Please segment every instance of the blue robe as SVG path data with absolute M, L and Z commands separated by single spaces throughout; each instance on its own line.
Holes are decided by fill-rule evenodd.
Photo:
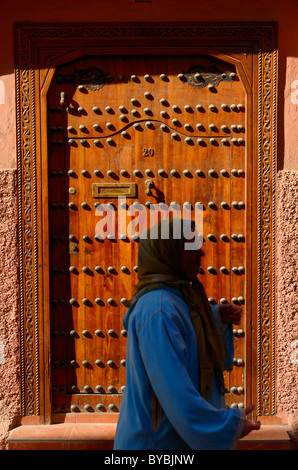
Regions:
M 128 309 L 122 322 L 128 333 L 126 359 L 126 384 L 120 410 L 114 445 L 114 450 L 223 450 L 236 448 L 245 422 L 245 409 L 225 409 L 224 396 L 220 395 L 214 381 L 212 400 L 208 403 L 199 393 L 199 373 L 197 340 L 188 308 L 179 290 L 171 287 L 163 287 L 143 295 L 134 306 Z M 225 327 L 221 322 L 217 310 L 214 309 L 215 318 L 222 334 L 225 338 L 227 347 L 226 362 L 230 363 L 233 352 L 233 346 L 231 326 Z M 162 408 L 161 423 L 156 427 L 152 420 L 154 414 L 152 397 L 156 396 Z

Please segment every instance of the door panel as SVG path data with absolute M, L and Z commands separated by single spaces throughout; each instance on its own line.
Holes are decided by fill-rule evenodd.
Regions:
M 246 203 L 249 186 L 246 175 L 247 110 L 244 87 L 231 64 L 208 56 L 114 57 L 86 57 L 58 68 L 48 95 L 50 246 L 51 281 L 51 307 L 53 411 L 56 415 L 67 412 L 88 413 L 118 412 L 125 383 L 125 358 L 126 334 L 121 323 L 125 310 L 122 301 L 131 297 L 137 278 L 138 239 L 134 240 L 133 231 L 125 233 L 133 220 L 150 220 L 153 214 L 164 217 L 182 214 L 193 219 L 202 212 L 205 256 L 200 277 L 211 303 L 231 302 L 243 306 L 242 324 L 235 326 L 235 364 L 233 372 L 225 376 L 228 406 L 243 407 L 245 402 L 244 393 L 251 380 L 250 373 L 244 366 L 251 347 L 245 343 L 245 331 L 250 322 L 250 311 L 246 307 L 245 297 L 250 293 L 250 281 L 247 276 L 251 250 L 246 233 L 250 213 Z M 115 238 L 105 237 L 99 230 L 106 220 L 105 204 L 111 204 L 108 212 L 111 222 L 115 216 Z M 125 188 L 122 183 L 135 183 L 136 196 L 126 198 L 127 206 L 122 207 L 117 197 Z M 105 183 L 113 183 L 112 197 L 94 197 L 94 191 L 105 191 Z M 150 194 L 146 194 L 147 180 L 151 180 Z M 188 201 L 192 208 L 183 206 Z

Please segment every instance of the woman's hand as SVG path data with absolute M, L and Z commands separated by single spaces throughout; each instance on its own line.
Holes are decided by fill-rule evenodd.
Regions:
M 225 323 L 233 324 L 237 325 L 240 323 L 242 310 L 241 307 L 239 307 L 229 304 L 225 304 L 227 305 L 221 305 L 220 307 L 220 311 L 222 322 Z
M 255 422 L 257 423 L 251 423 L 247 418 L 244 427 L 242 431 L 241 438 L 249 434 L 251 431 L 260 429 L 261 425 L 260 421 Z M 253 411 L 254 407 L 254 405 L 250 405 L 245 411 L 247 415 Z

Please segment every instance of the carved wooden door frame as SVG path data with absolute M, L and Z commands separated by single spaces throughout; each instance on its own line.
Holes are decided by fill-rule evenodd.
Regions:
M 253 130 L 250 146 L 255 157 L 251 163 L 253 187 L 251 192 L 252 216 L 251 224 L 252 250 L 252 266 L 256 269 L 251 275 L 252 333 L 257 339 L 250 360 L 256 372 L 249 395 L 257 408 L 256 412 L 263 420 L 276 415 L 275 338 L 275 188 L 276 164 L 277 43 L 277 23 L 178 23 L 46 24 L 24 23 L 15 25 L 16 106 L 17 120 L 18 192 L 19 227 L 21 366 L 21 412 L 24 422 L 34 419 L 36 423 L 51 423 L 51 391 L 50 366 L 51 356 L 50 339 L 48 235 L 48 214 L 45 202 L 47 191 L 47 154 L 46 93 L 57 66 L 86 54 L 180 54 L 216 53 L 221 57 L 229 57 L 229 53 L 238 53 L 239 61 L 235 65 L 244 80 L 248 81 L 253 94 L 252 98 L 253 114 L 250 124 Z M 247 73 L 245 57 L 246 53 L 252 56 L 251 74 Z

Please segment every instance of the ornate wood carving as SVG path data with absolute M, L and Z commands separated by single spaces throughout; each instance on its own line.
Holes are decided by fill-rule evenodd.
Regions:
M 134 47 L 156 55 L 162 48 L 172 53 L 178 53 L 189 47 L 196 52 L 213 48 L 224 53 L 233 49 L 241 53 L 254 50 L 258 57 L 258 72 L 252 79 L 258 90 L 257 100 L 254 105 L 258 111 L 257 132 L 254 145 L 257 156 L 255 173 L 257 180 L 257 200 L 253 200 L 256 215 L 257 234 L 254 242 L 258 256 L 256 311 L 258 342 L 257 347 L 257 390 L 256 394 L 258 415 L 272 415 L 276 414 L 275 391 L 275 282 L 275 214 L 276 106 L 277 58 L 277 29 L 274 23 L 205 23 L 176 23 L 61 24 L 41 24 L 25 23 L 15 25 L 16 92 L 17 96 L 17 138 L 19 183 L 19 221 L 21 316 L 22 366 L 22 412 L 24 416 L 40 415 L 43 422 L 45 411 L 40 410 L 44 377 L 38 365 L 49 360 L 44 351 L 45 337 L 40 337 L 38 332 L 47 330 L 43 326 L 43 304 L 40 294 L 43 288 L 41 272 L 40 247 L 42 229 L 38 203 L 37 166 L 39 172 L 42 144 L 38 120 L 41 113 L 40 91 L 45 76 L 58 63 L 62 63 L 62 56 L 75 57 L 81 49 L 89 53 L 118 54 L 130 47 L 133 54 Z M 86 83 L 81 78 L 76 84 Z
M 113 77 L 98 68 L 90 68 L 87 70 L 75 70 L 70 76 L 62 75 L 58 75 L 56 79 L 58 83 L 71 83 L 74 87 L 78 88 L 80 85 L 90 90 L 97 90 L 101 88 L 106 84 L 111 82 L 113 79 Z
M 235 73 L 227 71 L 223 73 L 218 70 L 216 66 L 205 67 L 203 66 L 194 66 L 183 75 L 182 80 L 185 78 L 189 85 L 195 88 L 202 88 L 207 86 L 211 87 L 215 87 L 222 81 L 233 81 Z

